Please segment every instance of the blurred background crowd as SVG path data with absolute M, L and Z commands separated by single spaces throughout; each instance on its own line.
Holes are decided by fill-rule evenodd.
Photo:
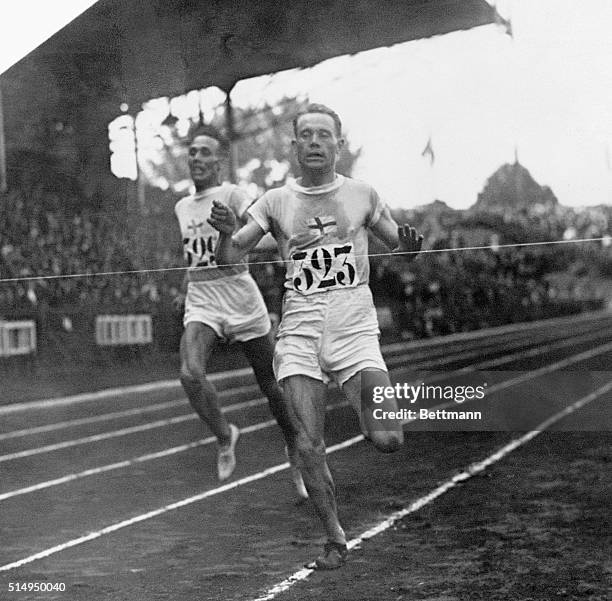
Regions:
M 603 236 L 608 231 L 612 208 L 604 206 L 580 210 L 561 207 L 549 189 L 540 187 L 519 162 L 502 166 L 487 182 L 476 203 L 468 210 L 453 210 L 439 200 L 416 209 L 394 211 L 395 220 L 412 224 L 425 236 L 424 253 L 409 265 L 398 256 L 389 257 L 375 239 L 371 241 L 371 284 L 385 339 L 421 338 L 601 308 L 609 301 L 612 270 L 610 239 Z M 171 208 L 178 197 L 169 191 L 159 196 L 155 211 L 139 211 L 110 202 L 84 203 L 77 189 L 63 183 L 59 189 L 31 176 L 21 179 L 0 197 L 0 272 L 4 281 L 0 287 L 0 319 L 35 319 L 40 345 L 52 349 L 72 338 L 75 349 L 91 343 L 96 314 L 147 313 L 154 317 L 156 347 L 169 351 L 176 350 L 181 330 L 180 316 L 171 307 L 183 277 L 180 239 Z M 272 315 L 280 315 L 284 267 L 275 251 L 258 255 L 251 268 Z M 265 169 L 257 177 L 270 180 Z M 604 237 L 591 243 L 580 240 Z
M 167 118 L 155 151 L 142 158 L 137 182 L 119 178 L 100 168 L 96 174 L 107 173 L 93 194 L 87 188 L 87 178 L 71 176 L 39 152 L 14 156 L 10 166 L 8 190 L 0 195 L 0 320 L 32 319 L 36 322 L 38 357 L 61 357 L 78 363 L 89 355 L 100 360 L 94 337 L 96 315 L 150 314 L 153 322 L 153 343 L 137 352 L 176 353 L 182 330 L 182 315 L 173 308 L 173 300 L 180 290 L 185 270 L 180 237 L 173 210 L 175 202 L 189 191 L 189 177 L 186 167 L 187 130 Z M 538 184 L 516 156 L 514 162 L 501 165 L 487 180 L 473 205 L 465 210 L 452 209 L 440 199 L 416 208 L 391 210 L 397 222 L 412 224 L 424 235 L 424 251 L 414 263 L 389 254 L 375 238 L 370 241 L 371 286 L 379 314 L 383 340 L 410 340 L 603 308 L 612 298 L 612 242 L 608 233 L 612 217 L 611 205 L 592 206 L 582 209 L 561 206 L 551 189 Z M 281 185 L 297 173 L 291 150 L 291 118 L 308 102 L 308 98 L 285 98 L 278 106 L 235 111 L 236 131 L 233 141 L 233 179 L 255 199 L 266 190 Z M 251 257 L 251 271 L 259 286 L 274 322 L 279 321 L 285 268 L 275 251 L 265 251 Z M 337 169 L 349 177 L 362 150 L 352 148 L 349 139 Z M 223 106 L 212 115 L 212 124 L 224 130 Z

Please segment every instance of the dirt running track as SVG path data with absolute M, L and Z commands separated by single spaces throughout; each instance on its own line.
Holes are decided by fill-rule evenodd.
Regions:
M 405 424 L 406 444 L 398 454 L 381 455 L 360 439 L 357 420 L 336 390 L 330 390 L 327 434 L 330 464 L 337 482 L 340 515 L 351 540 L 455 478 L 448 489 L 396 521 L 387 529 L 355 546 L 344 569 L 331 573 L 304 574 L 299 570 L 320 551 L 323 535 L 309 502 L 298 506 L 286 471 L 281 438 L 246 370 L 216 376 L 229 417 L 244 430 L 238 450 L 239 465 L 229 485 L 220 488 L 214 477 L 214 446 L 174 382 L 107 393 L 0 406 L 0 599 L 108 601 L 292 599 L 402 600 L 602 600 L 610 598 L 612 577 L 610 512 L 612 419 L 612 315 L 592 314 L 386 347 L 385 352 L 394 381 L 488 386 L 484 399 L 459 405 L 460 410 L 481 411 L 483 419 L 470 422 L 413 420 Z M 65 585 L 65 591 L 35 592 L 8 590 L 36 583 Z M 445 401 L 422 399 L 406 408 L 440 407 Z M 509 449 L 479 468 L 465 469 L 505 448 Z M 277 587 L 296 572 L 302 580 Z

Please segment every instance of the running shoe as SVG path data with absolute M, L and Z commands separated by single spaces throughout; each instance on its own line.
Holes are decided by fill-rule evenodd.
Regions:
M 230 437 L 230 442 L 224 445 L 218 445 L 218 452 L 217 462 L 218 474 L 218 479 L 221 481 L 228 479 L 232 474 L 236 466 L 235 448 L 240 435 L 240 430 L 233 424 L 229 424 L 231 434 Z
M 324 546 L 323 554 L 316 558 L 314 562 L 308 564 L 308 568 L 323 570 L 330 570 L 339 568 L 345 564 L 348 553 L 348 549 L 346 544 L 343 544 L 332 541 L 328 541 Z

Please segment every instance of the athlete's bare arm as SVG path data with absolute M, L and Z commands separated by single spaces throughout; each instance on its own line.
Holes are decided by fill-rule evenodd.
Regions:
M 220 266 L 239 263 L 245 255 L 251 251 L 263 237 L 266 232 L 249 216 L 246 224 L 234 234 L 237 222 L 236 216 L 232 210 L 222 203 L 213 200 L 213 205 L 208 223 L 220 232 L 219 239 L 215 253 L 216 262 Z
M 417 234 L 416 229 L 406 224 L 398 226 L 392 217 L 388 208 L 386 206 L 379 219 L 372 228 L 373 233 L 394 252 L 409 253 L 404 255 L 406 261 L 410 261 L 414 259 L 420 251 L 422 246 L 423 236 Z

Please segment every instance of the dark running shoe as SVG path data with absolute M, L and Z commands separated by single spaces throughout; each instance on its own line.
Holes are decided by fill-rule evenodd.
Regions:
M 340 568 L 346 561 L 348 550 L 346 544 L 343 544 L 332 541 L 328 541 L 324 546 L 323 554 L 317 557 L 315 561 L 308 565 L 309 568 L 323 570 L 330 570 Z

